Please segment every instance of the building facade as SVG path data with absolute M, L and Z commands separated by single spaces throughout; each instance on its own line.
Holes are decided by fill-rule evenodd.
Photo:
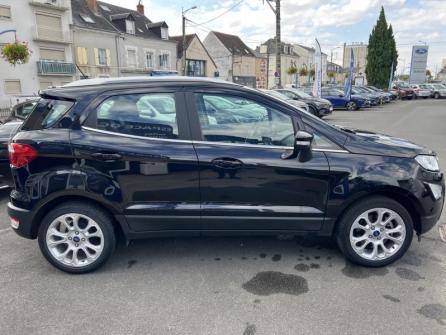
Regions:
M 203 42 L 204 45 L 209 52 L 217 67 L 218 75 L 221 79 L 252 87 L 256 87 L 256 57 L 253 51 L 237 36 L 211 31 L 207 36 Z
M 293 45 L 282 42 L 281 45 L 281 74 L 280 72 L 282 86 L 295 85 L 299 80 L 298 74 L 291 75 L 287 73 L 290 67 L 297 67 L 298 70 L 301 66 L 301 58 L 294 50 Z M 268 40 L 257 48 L 258 53 L 267 59 L 267 87 L 270 88 L 276 87 L 277 83 L 276 74 L 276 42 L 273 38 Z
M 202 42 L 196 34 L 185 35 L 186 45 L 186 76 L 216 77 L 217 66 Z M 170 39 L 177 42 L 177 71 L 182 74 L 183 41 L 183 36 L 171 36 Z
M 300 57 L 301 61 L 301 66 L 309 71 L 312 69 L 315 70 L 315 48 L 309 47 L 299 44 L 293 44 L 294 50 Z M 328 55 L 322 52 L 321 55 L 321 70 L 322 74 L 321 78 L 323 83 L 330 81 L 327 74 L 327 66 L 328 60 L 327 62 Z M 301 77 L 302 83 L 303 85 L 306 82 L 312 82 L 313 78 L 309 75 L 305 77 L 307 78 Z
M 342 66 L 332 62 L 327 62 L 327 72 L 328 82 L 331 83 L 343 83 L 345 79 L 346 75 L 346 73 L 343 67 Z
M 54 86 L 59 86 L 72 81 L 76 72 L 72 52 L 72 37 L 70 31 L 70 24 L 72 23 L 71 6 L 70 0 L 0 0 L 0 31 L 15 29 L 18 42 L 27 42 L 32 53 L 28 63 L 13 66 L 1 59 L 0 64 L 0 104 L 5 106 L 14 104 L 30 96 L 36 96 L 39 90 Z M 0 34 L 0 46 L 14 41 L 14 33 Z
M 365 71 L 367 63 L 368 45 L 361 42 L 353 43 L 348 45 L 344 43 L 343 54 L 343 67 L 346 69 L 350 67 L 351 56 L 351 52 L 353 49 L 354 61 L 354 72 L 356 76 L 365 76 Z
M 73 15 L 73 42 L 76 64 L 79 70 L 79 77 L 98 77 L 121 76 L 150 75 L 160 71 L 176 72 L 176 41 L 169 41 L 168 26 L 165 22 L 152 22 L 144 15 L 144 8 L 143 4 L 138 4 L 136 10 L 129 9 L 94 0 L 71 0 Z

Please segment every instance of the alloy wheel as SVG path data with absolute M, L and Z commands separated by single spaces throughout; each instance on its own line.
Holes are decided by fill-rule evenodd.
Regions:
M 347 110 L 351 111 L 356 109 L 356 103 L 354 101 L 350 101 L 349 103 L 348 101 L 346 108 L 347 106 Z
M 50 253 L 57 261 L 67 266 L 74 267 L 82 267 L 91 264 L 98 259 L 104 248 L 104 235 L 99 225 L 92 219 L 85 215 L 74 213 L 69 213 L 60 216 L 53 220 L 47 229 L 45 242 Z
M 406 226 L 401 216 L 393 210 L 385 208 L 374 208 L 364 212 L 356 218 L 351 228 L 349 237 L 351 246 L 357 255 L 365 259 L 375 261 L 384 260 L 395 255 L 402 246 L 406 237 Z

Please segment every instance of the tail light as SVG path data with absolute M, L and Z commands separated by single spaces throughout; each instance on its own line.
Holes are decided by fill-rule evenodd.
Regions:
M 31 146 L 26 144 L 16 143 L 10 143 L 8 147 L 9 155 L 9 159 L 11 167 L 18 168 L 25 166 L 28 164 L 38 156 L 37 150 Z

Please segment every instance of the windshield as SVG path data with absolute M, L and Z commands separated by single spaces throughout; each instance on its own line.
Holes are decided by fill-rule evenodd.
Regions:
M 312 98 L 312 96 L 303 91 L 299 90 L 295 90 L 294 92 L 301 98 Z
M 265 92 L 265 93 L 272 96 L 282 100 L 292 100 L 283 94 L 276 91 L 268 90 L 266 91 Z

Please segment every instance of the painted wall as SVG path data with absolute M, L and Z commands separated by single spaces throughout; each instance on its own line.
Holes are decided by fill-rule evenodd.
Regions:
M 40 48 L 43 47 L 55 49 L 64 50 L 65 56 L 65 62 L 72 62 L 72 51 L 70 43 L 70 35 L 69 26 L 72 20 L 71 11 L 71 2 L 68 0 L 57 0 L 63 10 L 51 9 L 48 5 L 44 6 L 45 0 L 33 0 L 34 3 L 39 2 L 43 4 L 40 6 L 31 4 L 30 0 L 0 0 L 0 5 L 6 5 L 11 7 L 11 19 L 0 19 L 0 31 L 8 29 L 17 29 L 17 39 L 20 41 L 26 41 L 32 52 L 29 62 L 25 64 L 13 66 L 1 59 L 0 60 L 0 106 L 10 105 L 19 101 L 23 100 L 25 96 L 33 96 L 37 94 L 42 85 L 46 83 L 57 86 L 71 81 L 73 76 L 54 76 L 38 75 L 37 70 L 37 62 L 40 58 Z M 37 12 L 61 16 L 63 36 L 67 43 L 44 42 L 36 40 L 37 31 L 36 16 Z M 4 87 L 5 79 L 20 80 L 21 86 L 21 94 L 17 95 L 9 95 L 5 93 Z M 10 33 L 0 35 L 0 44 L 14 42 L 14 35 Z

